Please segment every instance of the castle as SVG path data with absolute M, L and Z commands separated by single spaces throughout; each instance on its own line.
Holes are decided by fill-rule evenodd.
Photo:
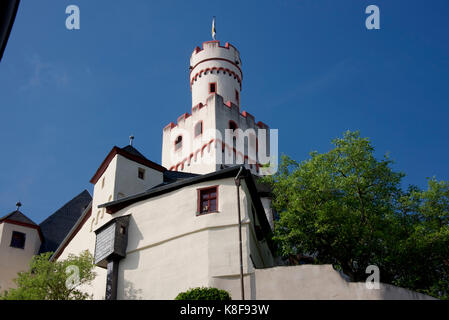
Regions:
M 90 181 L 94 185 L 92 198 L 84 192 L 68 204 L 71 210 L 59 210 L 40 225 L 29 220 L 19 209 L 0 219 L 0 255 L 1 259 L 0 286 L 9 287 L 14 274 L 26 268 L 26 264 L 35 253 L 53 251 L 52 260 L 64 259 L 88 249 L 94 255 L 97 275 L 91 286 L 82 288 L 96 299 L 174 299 L 178 293 L 193 287 L 210 286 L 227 290 L 236 299 L 272 299 L 383 299 L 388 298 L 425 299 L 425 296 L 400 288 L 383 284 L 379 290 L 368 290 L 363 283 L 349 283 L 330 266 L 280 266 L 270 239 L 273 229 L 274 213 L 271 207 L 270 189 L 259 183 L 258 177 L 266 173 L 266 163 L 272 170 L 277 154 L 277 144 L 269 133 L 269 127 L 246 111 L 241 110 L 242 64 L 238 50 L 227 42 L 223 47 L 218 40 L 205 42 L 191 54 L 189 80 L 192 93 L 192 109 L 163 128 L 162 163 L 158 164 L 148 159 L 131 144 L 124 147 L 113 147 L 98 168 Z

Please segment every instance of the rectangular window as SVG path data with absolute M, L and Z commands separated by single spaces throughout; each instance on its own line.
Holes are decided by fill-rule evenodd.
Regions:
M 239 99 L 239 93 L 236 89 L 235 92 L 235 98 L 238 106 L 240 104 Z
M 215 186 L 206 188 L 200 189 L 198 189 L 198 211 L 197 209 L 198 214 L 205 214 L 218 211 L 218 186 Z
M 145 176 L 145 169 L 139 168 L 138 169 L 138 178 L 144 180 Z
M 216 86 L 216 83 L 209 83 L 209 93 L 216 93 L 216 88 L 217 90 Z
M 17 248 L 24 249 L 25 243 L 25 236 L 27 236 L 23 233 L 15 231 L 13 231 L 12 235 L 11 242 L 10 246 L 13 247 Z
M 195 126 L 194 131 L 195 137 L 201 135 L 202 133 L 202 121 L 199 121 Z

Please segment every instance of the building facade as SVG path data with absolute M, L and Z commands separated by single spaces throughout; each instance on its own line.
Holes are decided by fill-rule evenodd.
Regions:
M 173 299 L 181 292 L 193 287 L 210 286 L 227 290 L 234 299 L 241 299 L 243 277 L 244 299 L 329 299 L 333 298 L 350 299 L 425 299 L 429 297 L 391 286 L 382 286 L 382 290 L 374 294 L 360 284 L 351 286 L 336 272 L 325 266 L 312 266 L 305 268 L 280 266 L 271 241 L 274 219 L 270 190 L 258 182 L 262 167 L 272 151 L 270 137 L 266 131 L 270 128 L 246 111 L 241 111 L 242 64 L 238 50 L 227 42 L 223 47 L 216 40 L 203 43 L 202 48 L 196 47 L 191 55 L 189 79 L 192 93 L 192 109 L 178 118 L 176 124 L 172 122 L 163 128 L 162 151 L 162 166 L 148 159 L 133 146 L 113 147 L 100 165 L 90 181 L 93 185 L 93 197 L 83 208 L 62 239 L 57 239 L 52 261 L 60 260 L 87 250 L 94 254 L 96 276 L 91 285 L 82 288 L 96 299 Z M 18 230 L 33 240 L 17 260 L 20 267 L 43 247 L 39 239 L 39 228 L 30 223 Z M 12 236 L 9 218 L 0 222 L 0 254 L 12 255 L 6 245 Z M 240 266 L 240 251 L 242 255 L 242 273 Z M 45 228 L 52 231 L 48 220 Z

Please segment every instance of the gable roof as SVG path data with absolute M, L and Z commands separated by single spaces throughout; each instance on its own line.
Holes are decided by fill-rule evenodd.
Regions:
M 87 190 L 84 190 L 43 221 L 39 226 L 43 234 L 44 240 L 40 248 L 39 253 L 48 252 L 54 252 L 78 220 L 86 208 L 87 208 L 93 199 Z
M 4 222 L 13 221 L 29 225 L 32 225 L 37 226 L 37 224 L 26 216 L 21 212 L 18 210 L 16 210 L 0 218 L 0 223 Z
M 25 227 L 36 229 L 39 235 L 42 244 L 43 240 L 43 235 L 39 226 L 33 221 L 26 216 L 21 212 L 18 210 L 16 210 L 6 215 L 1 218 L 0 219 L 0 224 L 3 223 L 9 223 L 14 224 Z
M 121 148 L 114 146 L 102 163 L 90 181 L 94 185 L 106 170 L 109 164 L 116 155 L 119 154 L 123 156 L 128 159 L 148 167 L 158 171 L 163 172 L 167 170 L 166 168 L 150 160 L 145 157 L 136 149 L 130 145 Z

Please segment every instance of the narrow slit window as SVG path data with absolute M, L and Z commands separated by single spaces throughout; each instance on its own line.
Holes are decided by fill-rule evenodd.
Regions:
M 145 178 L 145 169 L 141 168 L 139 168 L 138 171 L 138 178 L 142 180 L 146 179 Z
M 216 86 L 217 87 L 216 83 L 209 83 L 209 93 L 216 93 L 216 88 L 217 90 Z
M 178 136 L 175 141 L 175 150 L 178 150 L 182 148 L 182 136 Z
M 195 131 L 195 137 L 201 135 L 203 131 L 203 128 L 202 121 L 199 121 L 195 126 L 194 133 Z

